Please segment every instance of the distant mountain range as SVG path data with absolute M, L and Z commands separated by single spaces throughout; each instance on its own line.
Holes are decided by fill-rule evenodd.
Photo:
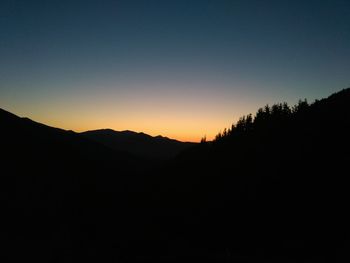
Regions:
M 64 159 L 69 156 L 73 156 L 78 159 L 81 157 L 95 159 L 108 159 L 114 156 L 124 159 L 140 158 L 165 160 L 174 157 L 182 151 L 196 144 L 194 143 L 186 143 L 160 136 L 153 137 L 144 133 L 138 133 L 131 131 L 123 131 L 119 132 L 109 129 L 103 129 L 78 133 L 48 126 L 31 120 L 27 118 L 21 118 L 0 108 L 0 119 L 2 139 L 4 140 L 2 145 L 3 151 L 8 145 L 8 153 L 15 151 L 18 159 L 18 154 L 24 154 L 26 153 L 32 157 L 42 155 L 46 158 L 53 157 Z
M 192 146 L 196 145 L 196 143 L 185 142 L 181 142 L 176 140 L 161 136 L 157 136 L 153 137 L 149 135 L 142 132 L 139 133 L 127 130 L 125 131 L 115 131 L 111 129 L 102 129 L 100 130 L 94 130 L 81 133 L 84 137 L 102 144 L 115 150 L 120 151 L 124 151 L 129 152 L 133 154 L 151 159 L 169 159 L 174 157 L 181 152 L 186 149 Z
M 132 154 L 114 150 L 99 143 L 90 140 L 79 134 L 74 132 L 48 126 L 31 120 L 27 118 L 21 118 L 0 108 L 0 117 L 1 135 L 0 139 L 3 152 L 7 152 L 7 157 L 12 156 L 14 160 L 25 159 L 37 159 L 43 161 L 50 161 L 59 159 L 61 163 L 66 160 L 77 161 L 80 159 L 106 160 L 112 158 L 125 159 L 130 159 L 134 158 Z

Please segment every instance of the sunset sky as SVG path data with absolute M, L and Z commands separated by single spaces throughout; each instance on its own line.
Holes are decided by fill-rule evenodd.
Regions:
M 54 0 L 50 1 L 2 0 L 0 4 L 0 108 L 51 126 L 78 131 L 106 128 L 143 132 L 153 135 L 161 135 L 185 141 L 198 141 L 205 135 L 210 139 L 219 131 L 235 122 L 242 115 L 252 113 L 265 104 L 286 101 L 293 105 L 299 98 L 318 99 L 350 86 L 350 0 L 278 0 L 274 1 L 248 0 L 197 0 L 146 0 L 104 1 Z

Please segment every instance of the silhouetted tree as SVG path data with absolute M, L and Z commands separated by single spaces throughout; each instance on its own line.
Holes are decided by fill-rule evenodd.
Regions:
M 213 141 L 218 141 L 228 137 L 231 137 L 235 135 L 244 134 L 248 132 L 256 133 L 257 128 L 259 130 L 269 127 L 271 128 L 283 125 L 284 122 L 289 120 L 290 116 L 303 113 L 310 107 L 306 99 L 304 100 L 299 100 L 298 104 L 297 104 L 291 108 L 289 106 L 286 102 L 273 104 L 272 106 L 266 105 L 262 108 L 259 108 L 253 118 L 252 114 L 245 115 L 239 118 L 235 125 L 233 123 L 230 129 L 224 129 L 223 132 L 218 133 Z
M 292 110 L 293 113 L 298 113 L 305 112 L 309 106 L 308 101 L 307 103 L 307 99 L 303 99 L 305 100 L 300 100 L 299 99 L 298 104 L 295 105 Z

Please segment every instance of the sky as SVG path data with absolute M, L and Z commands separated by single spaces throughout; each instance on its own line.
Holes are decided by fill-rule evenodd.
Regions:
M 204 135 L 210 140 L 220 131 L 236 122 L 240 116 L 255 112 L 260 106 L 285 101 L 291 104 L 305 98 L 311 101 L 325 97 L 350 85 L 350 0 L 264 0 L 191 0 L 127 0 L 123 1 L 55 0 L 40 1 L 30 0 L 0 0 L 0 108 L 48 125 L 79 132 L 103 128 L 140 131 L 156 136 L 161 135 L 184 141 L 199 141 Z

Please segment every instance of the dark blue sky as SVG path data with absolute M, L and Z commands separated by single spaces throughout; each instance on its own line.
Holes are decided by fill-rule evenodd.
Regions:
M 286 0 L 274 1 L 204 1 L 177 1 L 173 0 L 153 1 L 77 1 L 32 1 L 1 0 L 0 8 L 0 106 L 21 115 L 25 115 L 46 123 L 68 129 L 80 130 L 108 127 L 116 129 L 132 129 L 155 134 L 162 134 L 181 139 L 195 140 L 206 134 L 210 137 L 237 119 L 240 115 L 255 111 L 258 107 L 268 103 L 283 101 L 294 103 L 300 98 L 316 99 L 326 96 L 333 92 L 350 86 L 350 1 L 329 0 L 309 1 Z

